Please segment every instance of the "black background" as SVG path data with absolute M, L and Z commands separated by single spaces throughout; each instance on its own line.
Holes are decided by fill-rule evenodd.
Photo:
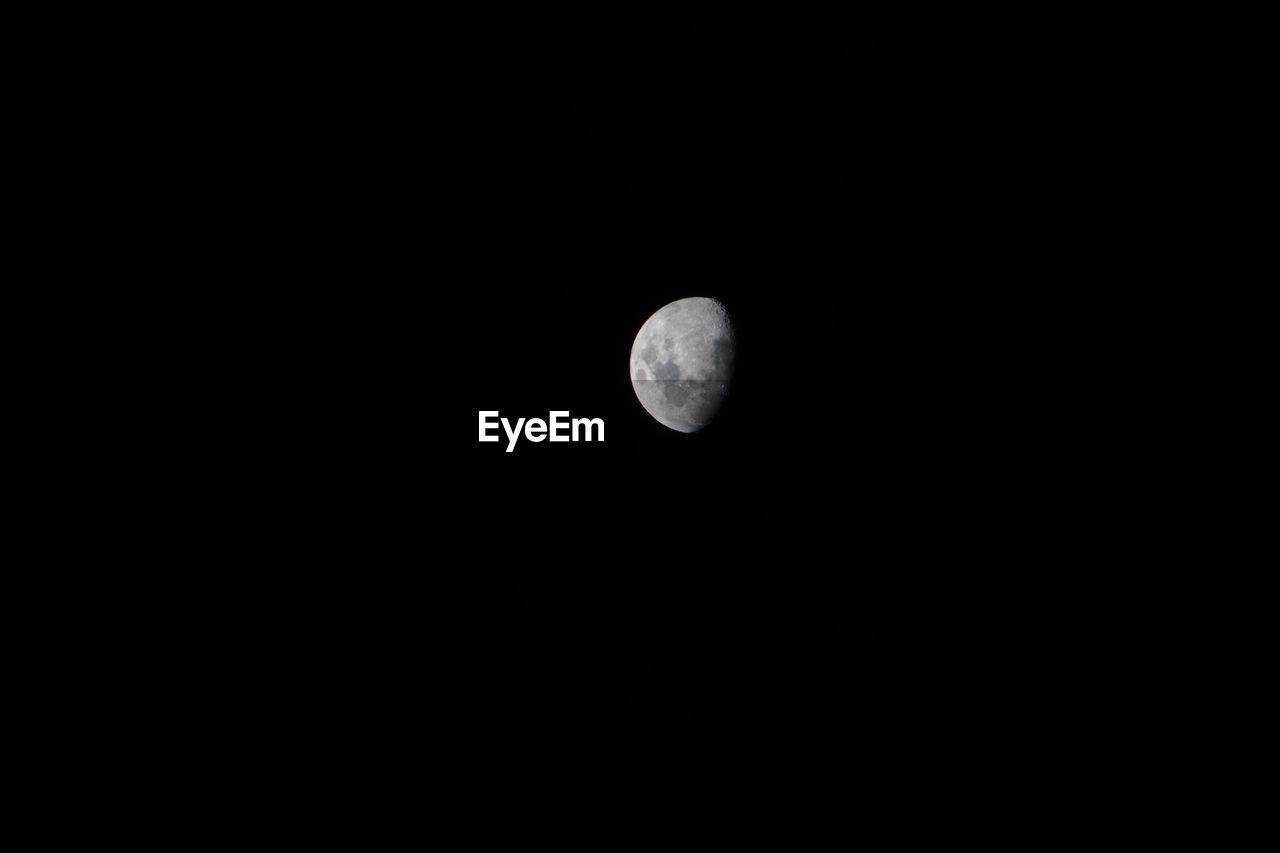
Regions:
M 251 440 L 255 461 L 241 513 L 275 537 L 268 559 L 302 548 L 309 557 L 259 582 L 255 618 L 274 627 L 285 610 L 312 628 L 271 627 L 323 645 L 310 659 L 322 674 L 335 666 L 368 684 L 479 697 L 475 713 L 497 726 L 583 692 L 613 708 L 645 707 L 657 719 L 685 719 L 695 708 L 741 706 L 752 691 L 768 690 L 774 710 L 837 708 L 836 697 L 873 697 L 881 719 L 930 707 L 897 700 L 915 688 L 971 690 L 996 659 L 1021 670 L 1017 628 L 1043 618 L 1045 599 L 1018 569 L 1042 507 L 1027 497 L 1046 456 L 1026 438 L 1053 413 L 1016 404 L 1033 382 L 1023 340 L 1037 337 L 1061 287 L 1052 263 L 1034 257 L 1038 222 L 1018 201 L 1027 182 L 1004 134 L 1011 97 L 990 111 L 942 72 L 904 68 L 891 77 L 858 75 L 764 83 L 732 73 L 662 83 L 505 73 L 365 100 L 365 89 L 304 134 L 295 125 L 275 160 L 257 157 L 255 205 L 233 228 L 268 241 L 286 286 L 251 304 L 270 358 L 245 359 L 253 400 L 224 431 Z M 631 344 L 642 323 L 666 302 L 694 294 L 722 299 L 737 324 L 738 362 L 730 397 L 714 423 L 698 434 L 680 435 L 656 423 L 635 399 L 627 367 Z M 517 420 L 560 410 L 606 422 L 604 443 L 478 443 L 478 410 Z
M 759 734 L 780 734 L 822 756 L 843 736 L 912 773 L 900 752 L 980 747 L 969 716 L 1002 729 L 1044 707 L 1071 706 L 1060 676 L 1092 673 L 1072 656 L 1117 606 L 1107 547 L 1079 534 L 1126 523 L 1129 496 L 1089 470 L 1085 437 L 1110 435 L 1111 413 L 1070 406 L 1083 381 L 1056 371 L 1063 360 L 1084 361 L 1099 337 L 1092 319 L 1113 316 L 1115 271 L 1072 267 L 1081 247 L 1125 234 L 1071 199 L 1108 132 L 1063 119 L 1051 75 L 1024 75 L 1021 57 L 982 55 L 941 27 L 938 52 L 910 26 L 898 45 L 863 27 L 842 73 L 753 78 L 728 64 L 720 74 L 638 83 L 580 66 L 555 79 L 537 63 L 499 67 L 477 54 L 430 67 L 421 44 L 358 55 L 315 40 L 316 62 L 267 47 L 277 66 L 227 86 L 223 58 L 146 110 L 162 127 L 137 144 L 160 168 L 148 212 L 163 224 L 132 236 L 162 248 L 146 255 L 162 277 L 160 332 L 198 352 L 165 377 L 162 414 L 143 428 L 143 443 L 168 442 L 149 496 L 161 508 L 129 519 L 151 532 L 165 571 L 124 590 L 165 625 L 131 624 L 139 648 L 165 658 L 157 684 L 188 678 L 192 692 L 175 700 L 213 712 L 212 743 L 234 742 L 236 719 L 326 766 L 331 732 L 356 734 L 356 751 L 384 736 L 394 757 L 421 741 L 458 745 L 467 756 L 621 734 L 629 742 L 670 722 L 751 762 Z M 658 425 L 635 400 L 626 363 L 636 330 L 661 305 L 692 294 L 722 299 L 738 327 L 738 365 L 729 402 L 706 431 L 683 436 Z M 476 411 L 530 419 L 558 409 L 606 422 L 603 444 L 478 443 Z

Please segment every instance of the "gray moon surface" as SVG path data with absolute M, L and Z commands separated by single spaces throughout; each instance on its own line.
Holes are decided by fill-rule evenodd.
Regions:
M 726 398 L 733 375 L 735 358 L 735 334 L 731 318 L 723 303 L 708 297 L 689 297 L 672 302 L 659 309 L 641 327 L 632 346 L 630 361 L 632 384 L 639 401 L 650 415 L 666 427 L 685 433 L 697 432 L 711 423 Z

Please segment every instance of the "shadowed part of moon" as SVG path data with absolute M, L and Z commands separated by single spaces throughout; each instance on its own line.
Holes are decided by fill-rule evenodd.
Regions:
M 732 378 L 735 351 L 734 332 L 727 310 L 716 300 L 704 297 L 691 297 L 668 304 L 653 314 L 641 328 L 632 347 L 631 372 L 633 388 L 641 404 L 660 424 L 681 432 L 696 432 L 710 423 L 724 402 Z

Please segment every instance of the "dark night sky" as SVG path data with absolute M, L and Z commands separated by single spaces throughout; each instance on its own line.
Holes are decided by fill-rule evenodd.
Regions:
M 311 187 L 299 225 L 282 231 L 268 198 L 236 226 L 273 237 L 274 257 L 308 257 L 311 267 L 252 316 L 281 351 L 269 375 L 252 359 L 261 407 L 281 413 L 274 433 L 237 426 L 269 461 L 261 517 L 274 519 L 273 482 L 300 493 L 290 540 L 312 543 L 332 572 L 317 594 L 364 601 L 353 618 L 394 661 L 433 641 L 466 673 L 499 682 L 594 672 L 626 686 L 631 675 L 687 681 L 767 670 L 819 683 L 830 672 L 896 673 L 895 660 L 937 666 L 959 638 L 982 636 L 956 600 L 991 601 L 998 575 L 957 571 L 957 562 L 986 561 L 1010 542 L 1007 504 L 991 509 L 990 445 L 1016 453 L 1033 413 L 996 417 L 991 401 L 1024 382 L 1012 337 L 1034 333 L 1040 310 L 1022 290 L 1015 207 L 993 213 L 983 144 L 968 145 L 978 113 L 957 113 L 933 86 L 879 86 L 849 80 L 763 85 L 726 78 L 660 85 L 505 76 L 421 98 L 407 111 L 403 91 L 353 105 L 383 122 L 336 135 L 319 160 L 289 159 L 291 173 L 269 172 L 281 197 Z M 657 307 L 692 294 L 722 299 L 737 323 L 738 362 L 731 395 L 713 425 L 691 436 L 665 429 L 644 412 L 631 389 L 627 361 L 635 333 Z M 606 421 L 603 444 L 478 444 L 475 430 L 478 410 L 531 419 L 557 409 Z M 329 184 L 313 178 L 338 157 L 348 158 Z M 273 596 L 294 595 L 292 579 L 282 578 Z
M 959 571 L 957 562 L 987 562 L 1010 543 L 1007 504 L 991 509 L 990 445 L 1016 452 L 1032 413 L 995 417 L 992 399 L 1023 382 L 1011 337 L 1034 333 L 1040 310 L 1021 287 L 1015 208 L 992 212 L 985 143 L 969 143 L 980 114 L 902 76 L 893 88 L 851 78 L 763 85 L 726 76 L 667 85 L 506 74 L 424 94 L 389 88 L 381 101 L 360 96 L 341 114 L 326 101 L 314 129 L 293 127 L 259 174 L 274 194 L 294 200 L 288 228 L 267 194 L 234 225 L 271 243 L 273 264 L 307 258 L 306 275 L 290 272 L 268 302 L 249 291 L 271 360 L 244 359 L 256 379 L 254 420 L 232 425 L 267 463 L 254 478 L 258 518 L 288 520 L 287 541 L 311 543 L 324 570 L 270 579 L 270 601 L 289 601 L 298 591 L 353 603 L 331 642 L 338 651 L 358 635 L 396 672 L 429 647 L 439 664 L 492 684 L 545 683 L 554 673 L 582 686 L 595 674 L 630 692 L 641 677 L 699 686 L 765 671 L 819 685 L 833 673 L 893 676 L 943 664 L 959 636 L 971 641 L 985 630 L 955 601 L 993 602 L 1001 576 Z M 731 395 L 713 425 L 691 436 L 665 429 L 644 412 L 631 389 L 627 360 L 635 333 L 657 307 L 691 294 L 720 298 L 735 317 L 739 357 Z M 479 409 L 530 419 L 557 409 L 606 421 L 603 444 L 478 444 L 475 429 Z M 363 112 L 379 123 L 350 122 L 310 159 L 297 154 L 338 116 Z M 329 627 L 332 607 L 301 611 Z M 301 499 L 280 504 L 285 488 Z
M 537 62 L 489 66 L 479 53 L 455 57 L 415 44 L 356 59 L 319 40 L 274 71 L 246 67 L 232 87 L 219 72 L 177 82 L 155 146 L 164 192 L 200 207 L 201 218 L 178 216 L 162 194 L 155 203 L 164 294 L 167 333 L 199 351 L 164 390 L 197 389 L 187 407 L 168 405 L 150 432 L 207 432 L 175 453 L 166 477 L 197 484 L 204 502 L 190 505 L 161 488 L 162 513 L 138 520 L 200 554 L 198 571 L 165 566 L 163 618 L 196 637 L 190 650 L 149 634 L 141 642 L 174 649 L 170 672 L 219 672 L 260 707 L 263 697 L 295 695 L 279 712 L 285 730 L 327 707 L 363 707 L 373 723 L 355 734 L 386 737 L 382 720 L 401 714 L 410 731 L 463 748 L 582 740 L 592 723 L 628 738 L 657 720 L 719 737 L 741 759 L 759 731 L 780 729 L 793 741 L 819 729 L 868 737 L 900 726 L 883 748 L 896 760 L 900 741 L 972 743 L 960 728 L 966 707 L 1001 726 L 1021 705 L 990 706 L 1000 683 L 1029 703 L 1029 679 L 1081 642 L 1066 594 L 1110 602 L 1105 566 L 1078 544 L 1105 482 L 1080 498 L 1065 485 L 1091 460 L 1081 436 L 1108 437 L 1108 411 L 1071 408 L 1070 393 L 1088 390 L 1061 365 L 1086 359 L 1095 339 L 1080 318 L 1112 317 L 1114 280 L 1074 262 L 1096 221 L 1062 201 L 1091 166 L 1077 151 L 1105 137 L 1050 147 L 1060 131 L 1049 88 L 1011 62 L 980 62 L 944 26 L 927 45 L 913 24 L 894 45 L 874 26 L 860 30 L 844 72 L 764 78 L 730 70 L 664 83 L 621 79 L 581 65 L 556 78 Z M 632 390 L 627 359 L 638 328 L 659 307 L 687 295 L 719 298 L 735 320 L 738 362 L 728 402 L 708 429 L 688 436 L 663 427 L 644 411 Z M 477 411 L 530 419 L 557 410 L 605 421 L 604 443 L 478 443 Z M 619 709 L 641 712 L 613 731 L 598 722 Z M 302 747 L 323 761 L 328 729 Z

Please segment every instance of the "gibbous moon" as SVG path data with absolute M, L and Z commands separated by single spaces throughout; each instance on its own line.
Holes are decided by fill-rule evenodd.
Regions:
M 630 365 L 633 387 L 641 404 L 658 422 L 669 428 L 686 433 L 698 432 L 712 421 L 727 395 L 734 368 L 735 344 L 731 319 L 723 304 L 713 298 L 691 297 L 672 302 L 655 312 L 641 327 L 631 349 Z

